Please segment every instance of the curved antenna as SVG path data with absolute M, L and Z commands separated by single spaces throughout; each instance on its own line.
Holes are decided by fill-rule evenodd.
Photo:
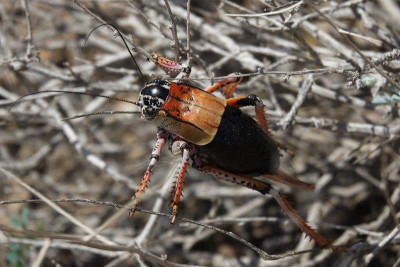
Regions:
M 86 36 L 84 44 L 84 50 L 85 52 L 86 44 L 90 36 L 94 31 L 103 26 L 109 26 L 116 30 L 121 38 L 131 57 L 139 72 L 143 80 L 144 80 L 144 76 L 139 67 L 139 66 L 134 58 L 133 54 L 132 54 L 130 49 L 125 40 L 123 36 L 117 27 L 112 24 L 106 23 L 104 23 L 97 26 L 89 32 L 90 33 Z
M 45 90 L 43 91 L 35 92 L 27 94 L 23 96 L 22 96 L 15 101 L 9 109 L 9 111 L 16 105 L 24 98 L 33 95 L 35 95 L 43 93 L 65 93 L 74 94 L 87 95 L 96 97 L 100 97 L 112 100 L 114 100 L 129 103 L 134 105 L 139 106 L 138 102 L 134 101 L 131 101 L 115 97 L 102 95 L 93 93 L 85 92 L 64 91 L 59 90 Z
M 138 111 L 102 111 L 98 112 L 95 112 L 83 114 L 73 116 L 61 119 L 61 121 L 66 121 L 70 120 L 75 119 L 92 116 L 101 115 L 107 115 L 124 114 L 139 114 L 142 112 Z

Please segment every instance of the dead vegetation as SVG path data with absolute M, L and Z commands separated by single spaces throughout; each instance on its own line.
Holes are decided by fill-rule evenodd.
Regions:
M 396 266 L 400 265 L 398 213 L 400 198 L 399 177 L 399 126 L 400 6 L 395 0 L 303 1 L 191 1 L 189 14 L 186 1 L 169 1 L 173 22 L 165 1 L 114 1 L 22 0 L 0 1 L 0 266 L 92 266 L 156 265 L 177 266 L 181 264 L 217 266 L 257 265 L 262 266 Z M 295 158 L 284 157 L 282 169 L 317 187 L 313 192 L 281 187 L 301 215 L 335 244 L 346 247 L 346 251 L 322 250 L 314 247 L 280 210 L 274 201 L 242 187 L 220 182 L 189 169 L 179 221 L 170 226 L 168 201 L 177 160 L 165 150 L 138 212 L 132 220 L 123 206 L 128 203 L 147 166 L 157 126 L 141 121 L 137 115 L 127 114 L 95 116 L 65 121 L 61 118 L 99 111 L 134 111 L 135 107 L 125 103 L 87 96 L 51 93 L 32 95 L 9 110 L 13 102 L 23 95 L 42 90 L 66 90 L 91 92 L 135 101 L 143 82 L 117 34 L 106 27 L 93 32 L 83 51 L 85 36 L 96 26 L 105 22 L 117 25 L 135 51 L 135 58 L 143 73 L 151 79 L 164 74 L 151 61 L 150 52 L 155 51 L 172 59 L 179 53 L 179 60 L 193 65 L 191 79 L 205 87 L 218 78 L 233 72 L 241 72 L 245 78 L 237 94 L 255 93 L 264 99 L 271 126 L 278 139 L 296 153 Z

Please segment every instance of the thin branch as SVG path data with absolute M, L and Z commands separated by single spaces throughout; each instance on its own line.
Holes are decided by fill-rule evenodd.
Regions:
M 384 43 L 383 42 L 374 38 L 369 37 L 359 34 L 347 31 L 339 28 L 339 32 L 345 34 L 356 37 L 362 39 L 363 39 L 378 46 L 380 46 Z
M 183 222 L 188 223 L 210 229 L 219 232 L 232 238 L 236 240 L 250 248 L 261 256 L 265 260 L 275 260 L 282 259 L 288 257 L 311 252 L 312 250 L 293 252 L 277 255 L 271 255 L 260 249 L 256 247 L 247 241 L 233 233 L 219 228 L 214 226 L 199 222 L 193 220 L 178 216 L 176 220 Z M 37 199 L 33 200 L 27 200 L 5 201 L 0 201 L 0 206 L 5 205 L 15 204 L 22 203 L 39 203 L 43 202 L 47 203 L 49 201 L 57 203 L 82 203 L 93 204 L 112 207 L 117 209 L 126 208 L 126 206 L 108 202 L 91 200 L 87 199 L 58 199 L 50 200 Z M 135 211 L 144 213 L 149 214 L 166 217 L 170 219 L 174 216 L 169 214 L 138 208 L 137 207 Z M 41 234 L 39 233 L 40 237 L 49 237 L 49 236 Z M 0 225 L 0 230 L 4 230 L 5 226 Z M 29 231 L 29 235 L 34 233 L 37 231 Z
M 175 62 L 180 62 L 179 55 L 179 41 L 177 35 L 176 19 L 171 10 L 168 0 L 164 0 L 164 2 L 167 8 L 170 18 L 171 24 L 170 26 L 172 33 L 174 41 L 173 45 L 175 52 Z
M 341 74 L 348 73 L 353 71 L 355 70 L 350 69 L 332 68 L 310 69 L 306 69 L 299 71 L 265 71 L 261 68 L 260 67 L 258 72 L 243 73 L 236 75 L 230 75 L 213 77 L 214 80 L 221 80 L 230 77 L 251 77 L 269 75 L 286 75 L 285 79 L 289 79 L 291 75 L 292 76 L 312 74 L 317 74 L 321 75 L 326 74 Z M 199 77 L 197 78 L 192 78 L 184 79 L 184 78 L 181 80 L 188 80 L 188 81 L 192 80 L 196 81 L 197 80 L 210 80 L 210 78 L 206 77 Z
M 396 226 L 392 231 L 385 236 L 382 240 L 375 248 L 372 252 L 367 255 L 366 256 L 364 260 L 365 266 L 367 266 L 376 255 L 385 247 L 399 234 L 400 230 L 400 226 Z
M 32 267 L 39 267 L 41 266 L 43 261 L 45 257 L 47 252 L 51 245 L 51 239 L 47 238 L 44 241 L 44 243 L 35 261 L 32 265 Z
M 275 9 L 271 11 L 262 13 L 252 14 L 225 14 L 225 15 L 233 17 L 251 17 L 249 18 L 258 17 L 272 16 L 280 14 L 287 12 L 291 12 L 290 11 L 297 8 L 303 4 L 303 1 L 299 1 L 294 3 L 293 2 Z
M 187 54 L 187 66 L 191 67 L 191 61 L 190 44 L 190 38 L 191 40 L 190 33 L 190 12 L 191 0 L 187 0 L 187 10 L 186 27 L 186 32 L 187 48 L 186 46 Z
M 277 124 L 282 126 L 284 130 L 291 124 L 296 115 L 298 111 L 298 110 L 303 103 L 306 97 L 306 96 L 311 89 L 314 79 L 312 74 L 310 74 L 305 80 L 301 88 L 300 89 L 296 99 L 292 106 L 290 110 L 285 116 L 285 117 L 281 119 Z
M 146 59 L 151 60 L 152 57 L 151 56 L 149 53 L 139 46 L 133 41 L 133 39 L 121 32 L 122 36 L 127 40 L 128 40 L 135 50 L 136 51 L 143 55 Z M 94 13 L 84 5 L 78 0 L 73 0 L 73 2 L 90 15 L 102 24 L 108 24 L 107 22 L 100 17 Z M 114 32 L 114 29 L 110 26 L 108 26 L 110 30 Z
M 400 84 L 393 79 L 387 74 L 378 66 L 375 63 L 362 53 L 355 43 L 345 34 L 341 33 L 338 28 L 333 21 L 324 14 L 320 12 L 318 8 L 308 0 L 305 2 L 331 25 L 333 29 L 343 37 L 358 54 L 380 74 L 387 79 L 389 83 L 396 87 L 400 90 Z
M 27 45 L 25 57 L 28 59 L 32 56 L 32 51 L 34 47 L 33 44 L 33 36 L 31 22 L 31 17 L 28 2 L 28 0 L 21 0 L 21 4 L 23 7 L 25 11 L 25 15 L 27 23 L 27 38 L 26 36 Z
M 23 237 L 28 237 L 43 238 L 47 239 L 49 238 L 55 241 L 60 240 L 66 240 L 70 244 L 78 245 L 101 250 L 106 251 L 112 251 L 116 252 L 120 251 L 124 251 L 132 253 L 136 253 L 147 260 L 158 264 L 164 266 L 183 267 L 187 267 L 188 265 L 174 263 L 165 259 L 165 258 L 157 256 L 140 248 L 136 246 L 126 246 L 115 244 L 106 244 L 98 242 L 88 241 L 82 241 L 79 237 L 71 235 L 62 234 L 54 233 L 46 231 L 41 231 L 23 230 L 17 229 L 0 224 L 0 230 L 13 235 Z
M 89 227 L 84 224 L 78 220 L 73 216 L 57 205 L 52 201 L 46 197 L 41 193 L 24 182 L 18 177 L 12 173 L 0 167 L 0 171 L 6 178 L 15 182 L 37 197 L 57 212 L 64 216 L 65 217 L 74 224 L 76 225 L 88 233 L 93 233 L 94 231 Z M 102 236 L 98 235 L 96 237 L 101 241 L 105 243 L 111 245 L 116 243 Z

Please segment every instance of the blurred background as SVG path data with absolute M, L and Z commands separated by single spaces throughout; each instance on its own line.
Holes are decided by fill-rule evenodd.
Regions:
M 0 266 L 173 266 L 179 264 L 215 266 L 396 266 L 400 265 L 398 213 L 400 199 L 399 178 L 399 127 L 400 5 L 392 0 L 307 1 L 264 0 L 206 1 L 192 0 L 190 4 L 190 42 L 187 50 L 187 1 L 169 1 L 172 18 L 164 1 L 50 0 L 14 1 L 1 0 L 0 9 Z M 204 89 L 220 77 L 235 72 L 247 73 L 236 94 L 256 94 L 263 99 L 274 136 L 296 154 L 294 158 L 284 155 L 280 168 L 302 180 L 316 185 L 312 192 L 276 185 L 309 223 L 334 244 L 346 247 L 347 251 L 320 250 L 285 216 L 274 200 L 242 187 L 218 181 L 208 176 L 189 169 L 179 213 L 180 216 L 234 233 L 237 239 L 219 231 L 179 220 L 172 226 L 168 217 L 138 212 L 131 219 L 126 210 L 108 206 L 104 202 L 123 205 L 129 202 L 147 167 L 157 131 L 155 124 L 143 122 L 137 114 L 103 115 L 63 121 L 66 117 L 100 111 L 135 111 L 135 105 L 88 96 L 51 93 L 36 94 L 25 98 L 9 110 L 13 102 L 23 95 L 44 90 L 84 91 L 135 101 L 144 83 L 116 31 L 102 27 L 91 34 L 84 49 L 85 36 L 103 22 L 115 24 L 125 36 L 146 79 L 166 76 L 151 60 L 148 54 L 154 51 L 173 60 L 178 52 L 178 61 L 192 65 L 192 80 Z M 170 188 L 179 159 L 164 149 L 140 208 L 170 214 Z M 264 260 L 265 253 L 282 256 L 280 260 Z M 312 250 L 294 257 L 282 254 Z M 70 202 L 51 202 L 46 200 L 62 200 Z M 254 110 L 245 108 L 252 116 Z M 39 200 L 33 203 L 20 200 Z

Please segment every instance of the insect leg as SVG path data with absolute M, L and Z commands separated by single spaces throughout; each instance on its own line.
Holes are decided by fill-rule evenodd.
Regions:
M 241 77 L 235 77 L 241 74 L 237 72 L 229 75 L 227 76 L 231 76 L 233 77 L 228 77 L 219 81 L 215 83 L 211 86 L 205 89 L 206 92 L 210 93 L 214 92 L 218 90 L 222 90 L 226 98 L 231 98 L 237 87 L 239 85 L 243 78 Z
M 156 65 L 165 71 L 169 76 L 173 78 L 177 77 L 180 73 L 184 74 L 182 78 L 189 78 L 191 72 L 191 68 L 188 66 L 183 65 L 162 56 L 160 56 L 156 53 L 152 51 L 151 55 Z
M 257 119 L 257 121 L 259 124 L 279 148 L 283 150 L 291 156 L 294 156 L 294 152 L 292 151 L 282 144 L 275 140 L 272 134 L 269 129 L 266 115 L 265 110 L 265 106 L 262 101 L 259 97 L 253 94 L 249 94 L 251 95 L 244 95 L 228 99 L 227 101 L 227 105 L 229 106 L 238 107 L 238 108 L 246 106 L 254 106 Z
M 187 171 L 189 163 L 190 149 L 186 142 L 182 141 L 177 141 L 171 146 L 178 146 L 178 147 L 182 152 L 182 160 L 180 164 L 175 183 L 173 187 L 172 198 L 170 205 L 172 208 L 173 216 L 171 220 L 172 225 L 176 220 L 176 217 L 178 212 L 178 208 L 181 196 L 182 196 L 183 189 L 185 178 Z
M 312 184 L 307 183 L 300 180 L 280 170 L 278 170 L 277 174 L 273 175 L 265 175 L 261 176 L 264 177 L 270 180 L 285 184 L 293 187 L 297 187 L 298 188 L 311 190 L 314 189 L 314 185 Z
M 274 198 L 279 205 L 293 222 L 307 235 L 314 240 L 319 246 L 323 247 L 327 247 L 328 243 L 326 239 L 318 233 L 306 223 L 288 201 L 284 195 L 270 185 L 264 182 L 248 177 L 231 173 L 208 164 L 204 163 L 194 167 L 200 171 L 204 173 L 209 174 L 213 176 L 218 179 L 238 184 L 257 191 L 264 195 L 269 194 L 274 197 Z
M 168 137 L 168 133 L 164 130 L 160 129 L 157 134 L 157 139 L 151 154 L 151 159 L 144 176 L 141 181 L 139 186 L 136 191 L 134 196 L 132 198 L 133 202 L 131 211 L 130 212 L 130 217 L 134 216 L 135 212 L 135 210 L 140 202 L 142 194 L 144 193 L 146 188 L 147 188 L 147 183 L 149 182 L 153 172 L 155 166 L 158 161 L 159 158 L 162 150 L 166 143 Z

